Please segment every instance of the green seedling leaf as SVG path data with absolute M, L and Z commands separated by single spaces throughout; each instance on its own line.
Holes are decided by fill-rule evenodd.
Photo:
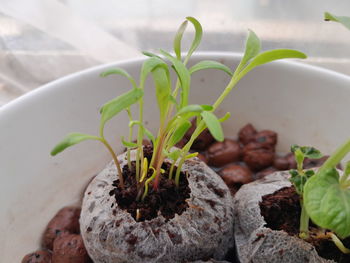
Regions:
M 176 105 L 178 104 L 176 100 L 173 95 L 170 94 L 169 97 L 169 101 Z
M 161 57 L 154 53 L 147 51 L 142 51 L 142 54 L 149 57 L 155 57 L 159 59 L 163 59 Z
M 166 116 L 167 112 L 169 99 L 171 94 L 171 84 L 170 79 L 169 72 L 168 68 L 160 67 L 162 66 L 158 66 L 153 69 L 152 74 L 154 79 L 156 92 L 156 96 L 158 105 L 159 108 L 161 121 L 163 121 Z
M 189 94 L 191 77 L 189 72 L 185 65 L 179 60 L 175 58 L 164 50 L 159 51 L 171 62 L 178 77 L 181 84 L 181 97 L 180 108 L 184 107 L 184 106 L 188 105 L 188 98 Z
M 263 52 L 255 56 L 246 67 L 243 68 L 238 74 L 238 79 L 240 79 L 250 71 L 256 67 L 274 61 L 282 59 L 291 58 L 296 58 L 305 59 L 307 56 L 303 53 L 299 51 L 295 50 L 287 49 L 274 49 L 276 50 L 271 50 Z
M 155 137 L 152 133 L 152 131 L 151 133 L 148 129 L 144 128 L 144 131 L 148 139 L 151 140 L 152 144 L 155 145 Z
M 101 115 L 100 128 L 100 132 L 102 138 L 103 136 L 103 130 L 106 122 L 115 116 L 123 110 L 127 109 L 129 107 L 138 101 L 143 95 L 143 90 L 138 88 L 135 88 L 119 96 L 108 102 L 102 107 Z
M 305 207 L 311 219 L 320 227 L 334 231 L 341 239 L 350 236 L 350 189 L 342 187 L 339 182 L 339 172 L 334 168 L 330 168 L 319 172 L 308 180 L 305 185 L 303 198 Z
M 203 32 L 202 27 L 198 20 L 197 20 L 193 17 L 186 17 L 187 20 L 192 23 L 195 29 L 195 36 L 193 40 L 187 55 L 186 57 L 185 64 L 186 64 L 188 60 L 199 45 L 201 41 Z
M 181 155 L 181 150 L 177 149 L 169 153 L 168 154 L 168 158 L 169 158 L 174 161 L 178 160 L 178 159 Z
M 220 124 L 221 123 L 227 120 L 231 117 L 231 113 L 229 112 L 227 112 L 223 117 L 219 119 Z
M 216 140 L 221 142 L 224 140 L 224 136 L 222 128 L 220 123 L 216 116 L 211 112 L 209 111 L 203 111 L 201 114 L 203 120 L 208 128 L 210 132 Z
M 129 148 L 133 148 L 138 147 L 137 143 L 129 142 L 124 139 L 124 137 L 121 137 L 122 144 L 126 147 Z
M 305 171 L 305 173 L 301 174 L 296 170 L 290 170 L 289 172 L 291 175 L 290 181 L 292 182 L 296 190 L 299 195 L 302 195 L 303 193 L 304 186 L 307 181 L 310 177 L 314 175 L 314 171 L 310 170 L 309 171 Z
M 143 64 L 141 69 L 140 82 L 140 88 L 144 89 L 143 88 L 147 77 L 156 67 L 161 67 L 165 69 L 166 70 L 168 70 L 168 66 L 163 60 L 158 57 L 150 57 L 150 58 L 146 60 Z
M 328 12 L 325 12 L 324 15 L 324 19 L 327 21 L 331 21 L 338 22 L 345 26 L 346 28 L 350 29 L 350 17 L 344 16 L 337 16 L 332 14 Z
M 261 49 L 261 42 L 257 35 L 251 30 L 249 30 L 248 36 L 246 41 L 244 54 L 242 59 L 239 64 L 236 70 L 237 73 L 239 73 L 248 63 L 251 59 L 258 55 Z
M 176 55 L 177 59 L 181 60 L 181 44 L 182 38 L 187 26 L 188 22 L 189 21 L 184 21 L 180 26 L 175 36 L 173 45 L 174 51 Z
M 189 154 L 184 158 L 187 160 L 198 156 L 198 152 L 193 153 Z
M 101 72 L 101 77 L 105 77 L 114 74 L 121 75 L 127 77 L 132 85 L 133 85 L 133 88 L 137 88 L 136 82 L 135 81 L 133 77 L 127 72 L 123 69 L 119 68 L 115 68 L 106 71 L 102 73 Z
M 233 73 L 230 69 L 230 68 L 223 64 L 215 61 L 205 60 L 203 61 L 201 61 L 193 66 L 189 69 L 190 74 L 192 74 L 198 71 L 206 69 L 216 69 L 221 70 L 225 72 L 232 77 Z
M 195 113 L 193 112 L 199 113 L 205 111 L 210 111 L 214 108 L 210 105 L 203 105 L 191 104 L 193 105 L 189 105 L 185 106 L 178 111 L 177 116 L 182 115 L 186 113 Z
M 184 120 L 176 129 L 171 137 L 168 144 L 170 148 L 171 147 L 172 147 L 182 139 L 191 126 L 191 122 L 187 120 Z
M 51 152 L 51 155 L 54 156 L 63 151 L 67 148 L 74 145 L 86 140 L 100 140 L 100 138 L 96 136 L 89 135 L 81 133 L 70 133 L 59 143 L 55 146 Z

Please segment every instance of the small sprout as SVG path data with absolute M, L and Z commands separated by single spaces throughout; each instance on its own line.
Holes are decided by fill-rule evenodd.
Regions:
M 136 221 L 139 221 L 141 217 L 141 214 L 140 209 L 136 209 Z

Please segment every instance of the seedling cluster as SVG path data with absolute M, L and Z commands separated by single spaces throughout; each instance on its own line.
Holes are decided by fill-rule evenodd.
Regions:
M 102 142 L 111 154 L 118 171 L 120 188 L 124 188 L 124 180 L 122 171 L 116 155 L 111 146 L 105 138 L 104 133 L 105 124 L 121 112 L 126 111 L 129 117 L 129 133 L 127 139 L 121 138 L 121 142 L 127 149 L 128 166 L 131 167 L 130 150 L 136 147 L 136 178 L 138 191 L 137 200 L 142 202 L 147 195 L 149 187 L 153 187 L 156 192 L 159 188 L 160 176 L 167 176 L 179 186 L 181 168 L 187 159 L 194 157 L 197 153 L 189 153 L 191 146 L 204 129 L 208 128 L 210 132 L 216 140 L 223 141 L 224 137 L 221 124 L 230 117 L 230 112 L 218 118 L 215 112 L 224 100 L 240 80 L 249 72 L 256 67 L 272 61 L 287 58 L 306 58 L 305 54 L 298 51 L 287 49 L 278 49 L 261 52 L 261 43 L 256 34 L 250 30 L 246 41 L 244 54 L 238 66 L 234 71 L 219 62 L 206 60 L 200 62 L 190 67 L 188 66 L 191 56 L 201 42 L 202 34 L 201 24 L 194 17 L 188 17 L 180 26 L 173 41 L 174 55 L 160 49 L 159 55 L 148 52 L 143 52 L 147 57 L 142 66 L 138 82 L 122 68 L 115 68 L 102 73 L 103 77 L 115 74 L 128 78 L 132 87 L 129 91 L 109 101 L 102 106 L 100 111 L 101 117 L 100 121 L 99 136 L 94 136 L 81 133 L 70 133 L 52 150 L 51 154 L 56 155 L 71 146 L 86 140 L 96 140 Z M 189 104 L 189 98 L 192 75 L 198 71 L 207 69 L 216 69 L 221 70 L 230 75 L 231 79 L 221 94 L 212 105 Z M 157 103 L 159 110 L 159 126 L 157 134 L 153 135 L 147 128 L 144 121 L 144 106 L 145 82 L 149 75 L 153 77 Z M 193 25 L 195 32 L 193 40 L 188 52 L 184 57 L 181 53 L 181 42 L 188 23 Z M 184 136 L 191 126 L 191 120 L 195 119 L 196 127 L 188 142 L 180 149 L 174 147 Z M 153 154 L 150 160 L 144 158 L 142 141 L 146 137 L 153 143 Z M 162 163 L 168 158 L 173 162 L 167 175 L 162 168 Z M 170 74 L 173 69 L 177 79 L 173 88 Z M 131 107 L 136 107 L 138 111 L 138 117 L 132 115 Z M 134 134 L 136 134 L 136 142 L 134 142 Z

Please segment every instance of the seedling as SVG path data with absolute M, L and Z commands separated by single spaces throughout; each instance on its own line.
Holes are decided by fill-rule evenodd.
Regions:
M 135 79 L 122 69 L 118 68 L 107 71 L 102 76 L 117 74 L 128 78 L 132 85 L 132 89 L 103 105 L 101 109 L 100 137 L 81 134 L 71 134 L 55 147 L 51 154 L 55 155 L 68 147 L 87 139 L 92 139 L 101 141 L 111 153 L 119 174 L 119 183 L 123 188 L 123 178 L 120 166 L 115 154 L 105 139 L 103 133 L 105 124 L 111 119 L 124 110 L 129 114 L 129 130 L 128 139 L 121 138 L 121 143 L 128 148 L 128 164 L 130 168 L 130 148 L 136 148 L 136 175 L 138 191 L 137 200 L 143 201 L 147 195 L 149 187 L 152 186 L 155 191 L 159 189 L 160 176 L 167 176 L 179 186 L 182 165 L 188 159 L 194 157 L 197 153 L 189 153 L 191 146 L 203 130 L 207 128 L 216 140 L 223 141 L 224 137 L 221 124 L 231 116 L 229 112 L 220 118 L 215 115 L 216 110 L 240 80 L 254 68 L 272 61 L 287 58 L 306 58 L 305 54 L 295 50 L 285 49 L 278 49 L 261 52 L 261 44 L 259 39 L 253 31 L 249 30 L 243 57 L 234 72 L 226 66 L 218 62 L 206 60 L 189 67 L 188 63 L 193 52 L 197 49 L 202 37 L 202 28 L 199 22 L 193 17 L 187 17 L 178 30 L 174 39 L 174 55 L 160 49 L 159 55 L 148 52 L 143 52 L 148 57 L 142 66 L 138 85 Z M 222 93 L 212 105 L 189 104 L 189 98 L 192 75 L 198 71 L 207 69 L 218 69 L 228 74 L 231 78 L 228 84 Z M 143 116 L 144 112 L 144 105 L 143 94 L 148 91 L 145 88 L 145 81 L 150 74 L 153 78 L 156 94 L 156 100 L 159 110 L 159 127 L 157 135 L 153 135 L 146 127 Z M 195 32 L 194 38 L 187 54 L 183 56 L 181 52 L 181 42 L 188 23 L 193 24 Z M 153 142 L 153 154 L 150 160 L 144 159 L 142 142 L 146 135 Z M 191 121 L 194 117 L 196 124 L 196 128 L 185 146 L 180 149 L 174 147 L 184 136 L 191 126 Z M 166 159 L 171 160 L 172 164 L 168 174 L 161 168 L 163 163 Z M 138 119 L 134 118 L 131 113 L 131 108 L 138 105 Z M 170 76 L 171 70 L 175 71 L 177 78 L 174 88 Z M 137 129 L 136 142 L 132 142 L 134 129 Z

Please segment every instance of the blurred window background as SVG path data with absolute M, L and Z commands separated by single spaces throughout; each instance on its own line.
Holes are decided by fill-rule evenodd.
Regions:
M 195 16 L 202 24 L 205 33 L 199 51 L 242 52 L 248 28 L 253 29 L 262 40 L 263 49 L 284 47 L 297 49 L 306 53 L 310 57 L 305 62 L 334 70 L 350 75 L 350 33 L 342 25 L 323 21 L 323 12 L 328 11 L 338 15 L 350 15 L 350 0 L 179 0 L 175 1 L 165 0 L 130 0 L 126 1 L 114 0 L 0 0 L 0 106 L 25 93 L 59 77 L 99 64 L 137 57 L 142 50 L 155 51 L 157 47 L 168 50 L 172 49 L 172 39 L 177 28 L 186 16 Z

